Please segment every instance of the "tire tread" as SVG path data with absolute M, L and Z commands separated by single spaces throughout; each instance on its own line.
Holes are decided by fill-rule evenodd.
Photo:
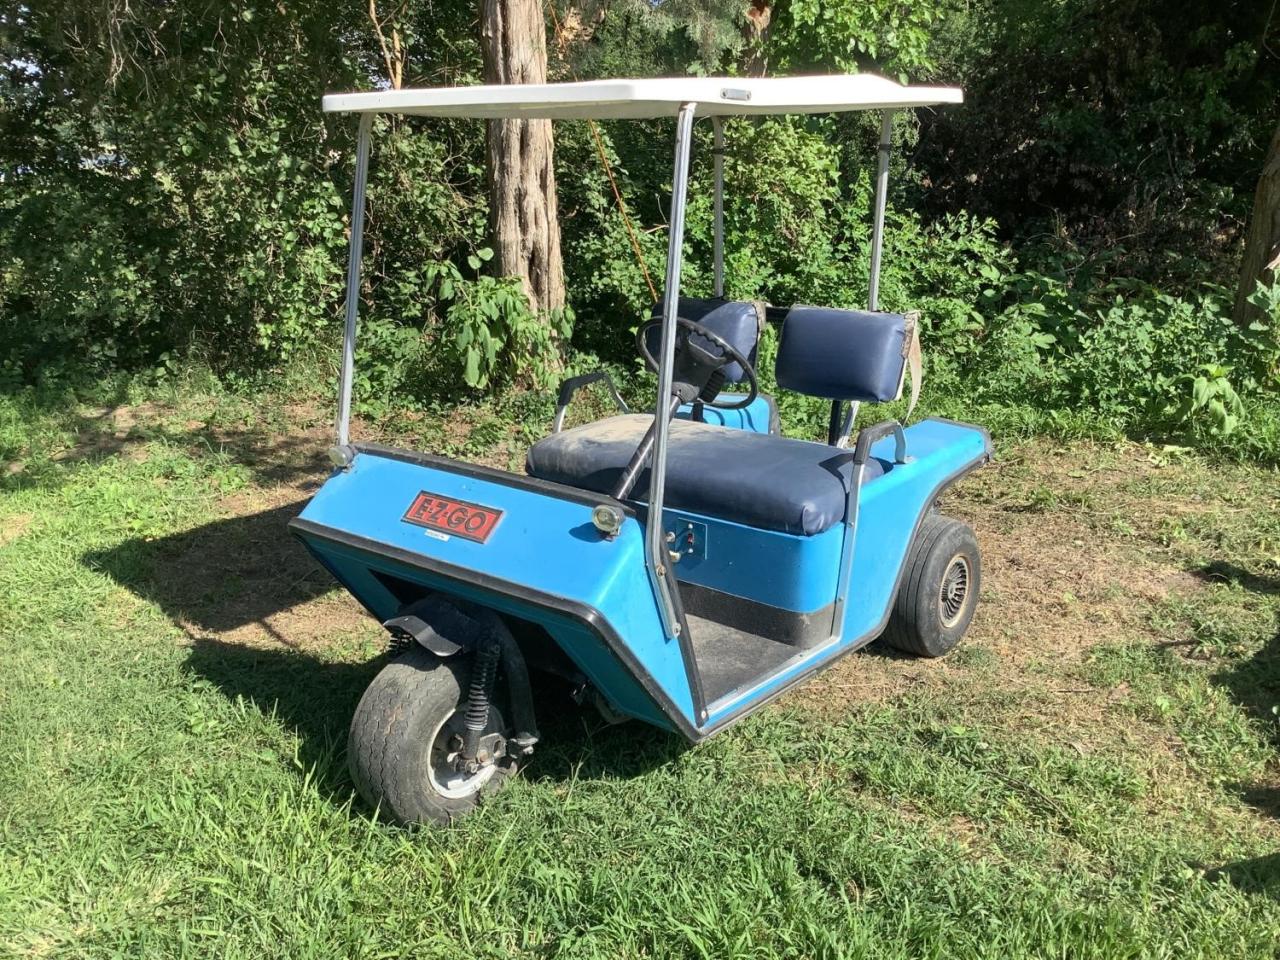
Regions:
M 907 561 L 908 566 L 895 598 L 894 607 L 885 634 L 886 642 L 896 649 L 919 656 L 927 656 L 928 652 L 921 642 L 916 606 L 913 601 L 919 590 L 925 566 L 934 545 L 947 529 L 952 521 L 935 512 L 930 512 L 926 516 L 911 546 Z
M 903 575 L 882 639 L 892 647 L 906 653 L 922 657 L 938 657 L 949 651 L 967 629 L 972 608 L 957 633 L 948 640 L 940 625 L 921 620 L 921 591 L 928 586 L 932 598 L 933 586 L 924 582 L 939 541 L 948 538 L 959 541 L 958 548 L 970 550 L 973 570 L 972 586 L 975 606 L 981 581 L 981 569 L 976 540 L 971 529 L 962 522 L 931 511 L 925 516 L 910 546 Z
M 470 811 L 478 798 L 446 798 L 435 793 L 424 781 L 423 763 L 429 763 L 430 745 L 420 742 L 424 722 L 429 728 L 431 718 L 456 706 L 466 685 L 469 663 L 465 658 L 441 659 L 416 644 L 413 649 L 387 664 L 372 681 L 359 702 L 352 721 L 348 741 L 348 764 L 354 785 L 366 802 L 388 819 L 402 823 L 416 823 L 428 820 L 444 824 Z M 494 779 L 505 776 L 501 770 Z

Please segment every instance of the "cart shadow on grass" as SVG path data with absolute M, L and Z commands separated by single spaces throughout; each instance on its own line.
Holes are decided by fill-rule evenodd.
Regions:
M 1221 685 L 1252 720 L 1268 731 L 1271 745 L 1280 750 L 1280 715 L 1274 710 L 1280 702 L 1280 611 L 1277 612 L 1271 636 L 1261 649 L 1247 659 L 1237 662 L 1213 675 L 1212 682 Z M 1224 878 L 1242 892 L 1264 894 L 1280 901 L 1280 853 L 1228 863 L 1207 872 L 1209 879 Z M 1280 580 L 1257 574 L 1231 563 L 1217 560 L 1195 572 L 1205 582 L 1230 582 L 1259 595 L 1280 596 Z M 1264 816 L 1280 820 L 1280 785 L 1273 776 L 1268 783 L 1235 783 L 1234 788 L 1241 800 Z
M 189 651 L 184 670 L 216 687 L 227 699 L 241 698 L 298 734 L 299 777 L 309 772 L 317 786 L 336 803 L 345 803 L 353 788 L 345 766 L 346 733 L 357 704 L 369 682 L 387 662 L 380 628 L 351 601 L 319 604 L 340 588 L 285 528 L 307 502 L 305 498 L 253 514 L 227 518 L 163 538 L 134 538 L 109 549 L 85 554 L 83 562 L 159 608 L 186 635 Z M 538 690 L 535 705 L 545 743 L 523 776 L 534 781 L 563 782 L 597 776 L 631 778 L 673 760 L 688 747 L 682 738 L 637 722 L 608 727 L 592 709 L 576 707 L 565 684 L 551 684 Z
M 1266 730 L 1272 747 L 1280 751 L 1280 713 L 1276 709 L 1280 702 L 1280 609 L 1277 609 L 1269 640 L 1255 653 L 1246 659 L 1236 661 L 1212 675 L 1212 682 L 1224 688 L 1251 720 Z M 1236 565 L 1220 561 L 1209 564 L 1197 572 L 1198 577 L 1208 582 L 1232 583 L 1261 596 L 1280 597 L 1280 579 L 1259 575 Z M 1280 820 L 1280 787 L 1274 783 L 1267 785 L 1237 784 L 1242 800 L 1266 815 Z

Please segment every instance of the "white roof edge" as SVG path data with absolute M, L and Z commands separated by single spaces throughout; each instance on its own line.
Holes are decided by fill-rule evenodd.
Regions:
M 327 112 L 367 113 L 372 112 L 472 118 L 635 119 L 676 115 L 682 103 L 696 102 L 698 116 L 743 116 L 794 113 L 819 113 L 931 106 L 964 102 L 960 88 L 904 85 L 874 74 L 771 78 L 698 77 L 602 80 L 532 85 L 498 85 L 407 89 L 325 95 L 322 108 Z

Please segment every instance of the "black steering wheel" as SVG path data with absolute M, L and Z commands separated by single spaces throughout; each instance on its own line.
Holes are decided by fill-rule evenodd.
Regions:
M 718 392 L 715 400 L 700 400 L 704 405 L 723 410 L 739 410 L 748 406 L 759 396 L 758 381 L 754 368 L 746 357 L 732 344 L 716 332 L 701 324 L 683 317 L 677 316 L 676 348 L 677 354 L 685 347 L 691 335 L 696 335 L 709 341 L 721 351 L 720 363 L 713 368 L 717 372 L 732 363 L 738 363 L 746 375 L 749 390 L 742 400 L 731 403 L 719 402 Z M 637 331 L 637 349 L 651 372 L 658 372 L 658 362 L 649 349 L 647 333 L 653 328 L 661 325 L 662 319 L 655 319 L 644 325 Z M 699 350 L 703 354 L 709 351 Z

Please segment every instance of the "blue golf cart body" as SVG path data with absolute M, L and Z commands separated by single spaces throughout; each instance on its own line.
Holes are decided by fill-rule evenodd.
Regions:
M 937 513 L 938 497 L 957 479 L 991 458 L 991 440 L 982 428 L 929 416 L 906 426 L 890 420 L 852 432 L 858 403 L 899 397 L 917 340 L 915 317 L 879 311 L 876 305 L 891 116 L 894 109 L 959 100 L 958 90 L 903 87 L 876 76 L 784 80 L 620 81 L 581 84 L 386 92 L 326 97 L 326 108 L 360 113 L 347 323 L 335 470 L 291 527 L 316 558 L 389 631 L 399 652 L 365 694 L 352 728 L 351 769 L 362 794 L 394 819 L 447 821 L 465 812 L 528 758 L 539 738 L 529 689 L 543 669 L 569 679 L 578 699 L 593 702 L 610 719 L 643 721 L 700 742 L 890 629 L 897 646 L 927 655 L 944 653 L 966 629 L 977 600 L 980 569 L 971 531 Z M 631 413 L 610 381 L 619 414 L 565 430 L 565 414 L 577 390 L 609 378 L 599 373 L 566 381 L 549 434 L 531 448 L 523 475 L 420 452 L 351 441 L 348 432 L 365 182 L 373 115 L 387 111 L 473 117 L 675 116 L 677 127 L 666 293 L 655 318 L 640 330 L 637 344 L 659 376 L 655 408 Z M 883 139 L 875 208 L 869 309 L 777 308 L 723 297 L 722 122 L 728 115 L 882 109 Z M 709 115 L 715 132 L 714 296 L 700 300 L 680 296 L 683 221 L 694 120 Z M 767 322 L 781 324 L 776 374 L 779 386 L 832 401 L 827 442 L 781 436 L 775 402 L 758 391 L 754 367 L 761 332 Z

